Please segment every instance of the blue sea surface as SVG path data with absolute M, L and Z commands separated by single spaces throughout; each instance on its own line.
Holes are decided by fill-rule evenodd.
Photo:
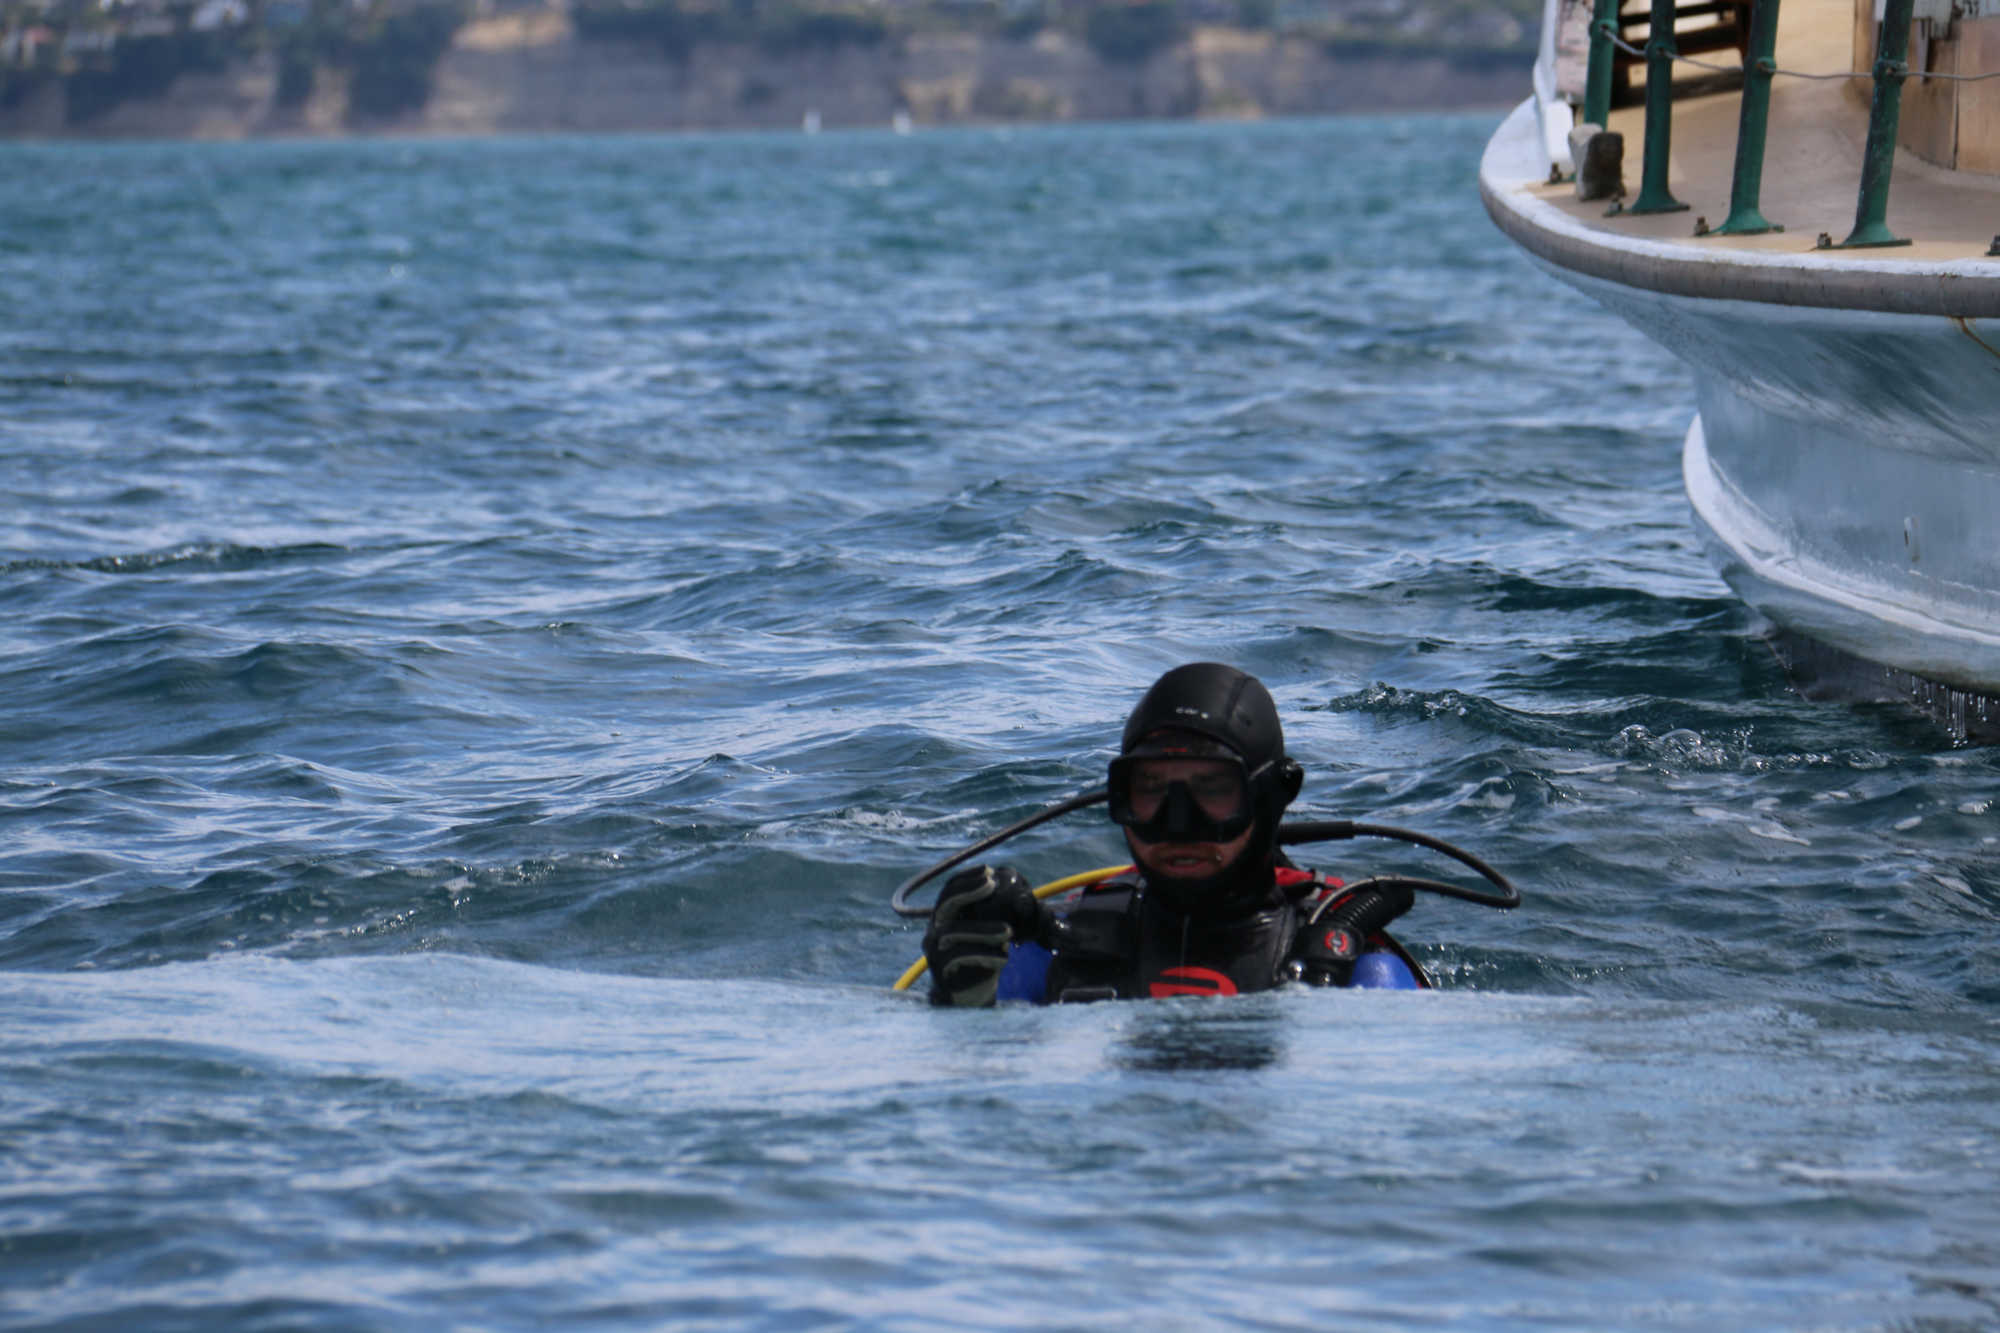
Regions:
M 1695 544 L 1677 470 L 1691 381 L 1662 351 L 1528 264 L 1481 215 L 1474 168 L 1495 114 L 1290 122 L 804 135 L 0 146 L 0 1233 L 0 1326 L 9 1329 L 1988 1329 L 2000 1327 L 2000 760 L 1899 709 L 1801 699 Z M 889 989 L 921 938 L 888 904 L 897 882 L 969 841 L 1099 782 L 1125 712 L 1159 671 L 1203 657 L 1237 662 L 1273 687 L 1307 778 L 1297 814 L 1411 826 L 1462 844 L 1511 872 L 1526 898 L 1511 914 L 1425 897 L 1397 928 L 1440 985 L 1419 995 L 1291 990 L 1238 998 L 953 1013 Z M 1085 811 L 1004 849 L 1035 880 L 1119 860 L 1115 830 Z M 1454 872 L 1415 848 L 1356 841 L 1303 850 L 1336 874 Z

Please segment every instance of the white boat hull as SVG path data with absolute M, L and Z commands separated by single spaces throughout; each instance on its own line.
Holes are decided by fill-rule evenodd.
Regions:
M 1684 476 L 1695 520 L 1727 583 L 1777 626 L 1869 663 L 1960 690 L 2000 695 L 2000 310 L 1986 310 L 1992 265 L 1937 264 L 1917 271 L 1801 253 L 1688 258 L 1687 247 L 1591 234 L 1520 188 L 1548 170 L 1532 98 L 1497 133 L 1482 165 L 1482 190 L 1496 221 L 1547 271 L 1604 304 L 1694 368 L 1698 410 L 1684 445 Z

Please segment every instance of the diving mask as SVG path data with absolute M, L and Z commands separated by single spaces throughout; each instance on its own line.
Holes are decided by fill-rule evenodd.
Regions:
M 1146 843 L 1227 843 L 1251 828 L 1256 812 L 1252 794 L 1255 777 L 1237 756 L 1138 755 L 1123 755 L 1110 762 L 1108 785 L 1110 818 Z

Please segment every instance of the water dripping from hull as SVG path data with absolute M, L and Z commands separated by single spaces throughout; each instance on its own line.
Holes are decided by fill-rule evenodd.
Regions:
M 1795 685 L 1808 698 L 1910 704 L 1959 741 L 1983 744 L 2000 742 L 2000 696 L 1961 688 L 1868 660 L 1791 631 L 1773 629 L 1769 643 Z

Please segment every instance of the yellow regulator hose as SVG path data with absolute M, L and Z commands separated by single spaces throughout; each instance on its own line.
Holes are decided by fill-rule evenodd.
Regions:
M 1133 867 L 1129 864 L 1099 868 L 1067 876 L 1036 887 L 1031 891 L 1038 900 L 1076 888 L 1089 885 L 1130 871 Z M 927 969 L 927 959 L 921 955 L 894 983 L 892 989 L 899 991 L 907 990 Z

